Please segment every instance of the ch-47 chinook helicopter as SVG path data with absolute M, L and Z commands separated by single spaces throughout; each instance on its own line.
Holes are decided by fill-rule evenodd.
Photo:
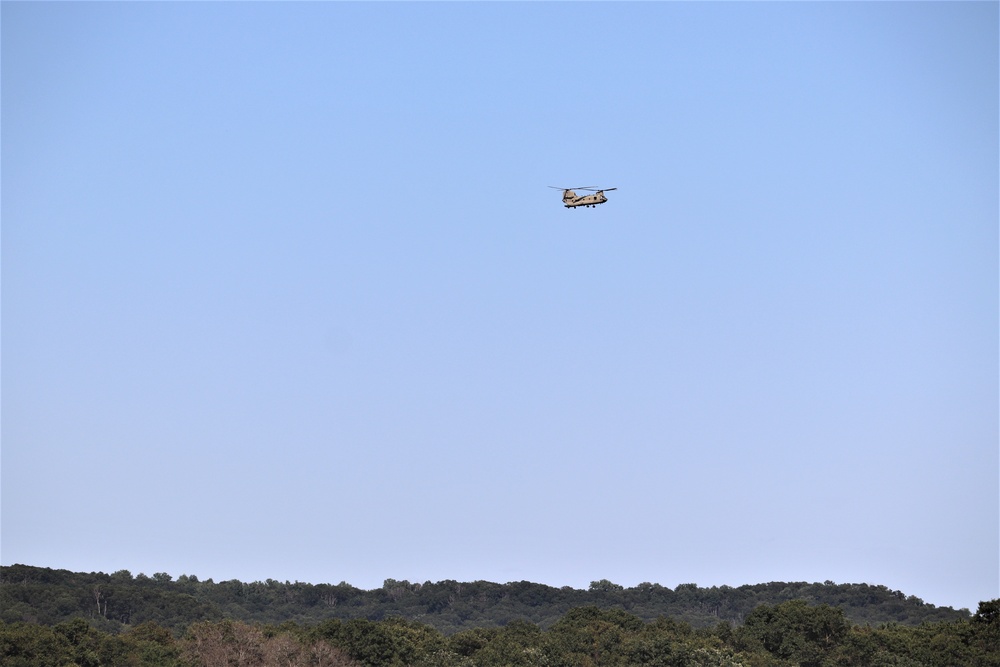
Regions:
M 551 188 L 563 190 L 563 203 L 566 208 L 584 207 L 594 207 L 607 201 L 604 192 L 618 189 L 612 188 L 599 189 L 595 187 L 582 187 L 574 189 L 591 191 L 595 194 L 582 195 L 578 196 L 573 189 L 567 188 L 561 188 L 554 186 L 547 186 Z

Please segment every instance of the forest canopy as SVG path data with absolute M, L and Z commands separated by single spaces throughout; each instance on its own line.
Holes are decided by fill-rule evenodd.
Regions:
M 8 622 L 27 621 L 51 626 L 80 616 L 107 632 L 117 632 L 149 620 L 178 633 L 194 622 L 226 619 L 262 623 L 312 623 L 330 620 L 401 618 L 420 621 L 447 635 L 478 627 L 501 627 L 518 618 L 548 629 L 574 607 L 619 608 L 647 622 L 666 615 L 700 629 L 724 622 L 739 626 L 757 606 L 797 600 L 840 608 L 848 620 L 857 624 L 899 623 L 905 625 L 969 619 L 969 611 L 936 606 L 878 585 L 797 582 L 701 588 L 694 584 L 682 584 L 673 588 L 645 582 L 630 589 L 606 580 L 593 581 L 587 590 L 559 588 L 524 581 L 507 583 L 446 581 L 417 583 L 387 578 L 381 588 L 365 591 L 346 583 L 316 584 L 272 580 L 252 582 L 200 580 L 196 575 L 133 574 L 126 570 L 110 573 L 79 573 L 24 565 L 0 566 L 0 619 Z
M 685 622 L 663 617 L 647 622 L 625 611 L 591 606 L 572 609 L 545 630 L 525 620 L 515 620 L 500 628 L 477 628 L 445 636 L 427 624 L 402 619 L 327 621 L 317 624 L 255 624 L 230 620 L 195 622 L 179 638 L 154 622 L 145 622 L 118 634 L 103 632 L 81 617 L 51 626 L 0 621 L 0 662 L 7 667 L 49 667 L 56 665 L 87 667 L 529 667 L 843 667 L 847 666 L 1000 667 L 1000 600 L 982 604 L 972 619 L 922 624 L 918 627 L 887 624 L 877 627 L 852 625 L 838 608 L 795 600 L 773 605 L 760 605 L 736 628 L 722 621 L 713 628 L 695 629 Z
M 412 582 L 387 579 L 381 588 L 365 591 L 344 583 L 204 581 L 193 575 L 70 572 L 22 565 L 0 567 L 0 662 L 7 667 L 49 667 L 56 664 L 83 667 L 215 667 L 221 665 L 306 667 L 809 667 L 955 665 L 1000 667 L 1000 599 L 981 603 L 976 613 L 937 607 L 885 587 L 865 584 L 772 583 L 737 587 L 664 586 L 648 583 L 629 588 L 602 579 L 581 590 L 523 582 Z

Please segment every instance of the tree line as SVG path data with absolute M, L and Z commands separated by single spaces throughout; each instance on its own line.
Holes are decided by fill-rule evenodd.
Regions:
M 0 566 L 0 619 L 9 624 L 24 622 L 53 627 L 78 617 L 85 618 L 92 627 L 115 636 L 150 621 L 179 637 L 194 623 L 227 619 L 256 625 L 315 624 L 330 621 L 405 619 L 426 624 L 446 636 L 477 628 L 498 628 L 523 620 L 548 631 L 575 608 L 620 609 L 647 623 L 664 616 L 698 629 L 711 628 L 721 623 L 740 627 L 758 607 L 798 600 L 840 609 L 850 623 L 861 625 L 898 624 L 905 626 L 970 620 L 969 610 L 938 607 L 884 586 L 861 584 L 778 582 L 737 587 L 682 584 L 672 588 L 647 582 L 628 588 L 606 580 L 594 581 L 587 590 L 554 587 L 522 581 L 506 583 L 445 581 L 416 583 L 388 578 L 380 589 L 362 590 L 347 583 L 321 584 L 269 580 L 255 582 L 199 580 L 196 575 L 134 574 L 124 570 L 112 573 L 79 573 L 24 565 Z
M 648 622 L 622 609 L 588 606 L 571 609 L 546 629 L 525 620 L 512 620 L 502 627 L 474 628 L 447 635 L 426 624 L 401 618 L 329 620 L 314 624 L 258 624 L 229 619 L 193 622 L 178 636 L 151 620 L 128 628 L 117 634 L 101 631 L 81 616 L 52 626 L 23 622 L 0 622 L 0 663 L 8 667 L 589 667 L 1000 667 L 1000 599 L 982 603 L 971 618 L 909 626 L 891 622 L 875 627 L 850 623 L 841 608 L 795 600 L 757 606 L 738 627 L 722 620 L 712 627 L 694 628 L 689 623 L 662 616 Z

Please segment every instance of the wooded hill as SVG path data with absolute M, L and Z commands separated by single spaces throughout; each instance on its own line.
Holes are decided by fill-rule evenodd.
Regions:
M 520 619 L 547 631 L 573 609 L 581 607 L 623 611 L 646 622 L 663 616 L 697 628 L 711 628 L 723 623 L 741 626 L 755 608 L 796 600 L 838 608 L 851 623 L 864 626 L 890 623 L 912 626 L 928 623 L 968 620 L 971 612 L 928 604 L 917 598 L 878 585 L 795 582 L 703 588 L 691 583 L 672 588 L 647 582 L 629 589 L 606 580 L 594 581 L 587 590 L 554 587 L 524 581 L 507 583 L 446 581 L 417 583 L 387 579 L 381 588 L 364 591 L 344 582 L 333 585 L 269 580 L 255 582 L 199 580 L 195 575 L 133 574 L 124 570 L 113 573 L 79 573 L 24 565 L 0 566 L 0 620 L 8 624 L 23 622 L 50 626 L 85 617 L 96 630 L 116 634 L 149 621 L 180 636 L 195 622 L 227 620 L 264 624 L 294 623 L 312 625 L 325 621 L 359 619 L 375 621 L 397 617 L 429 626 L 446 636 L 474 628 L 496 628 Z

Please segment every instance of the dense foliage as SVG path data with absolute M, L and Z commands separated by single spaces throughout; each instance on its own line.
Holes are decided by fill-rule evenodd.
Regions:
M 621 609 L 603 609 L 592 606 L 571 609 L 545 630 L 525 620 L 514 620 L 499 628 L 476 628 L 445 636 L 431 626 L 410 620 L 331 619 L 314 625 L 293 624 L 265 625 L 229 620 L 195 622 L 179 638 L 153 621 L 135 625 L 118 634 L 102 632 L 80 617 L 51 626 L 20 622 L 0 622 L 0 664 L 10 667 L 486 667 L 885 667 L 1000 667 L 1000 600 L 982 603 L 973 618 L 911 626 L 887 623 L 879 627 L 852 625 L 841 609 L 796 600 L 754 608 L 740 627 L 722 621 L 712 628 L 694 629 L 690 624 L 663 616 L 649 622 Z
M 772 583 L 746 586 L 701 588 L 693 584 L 682 584 L 673 589 L 648 582 L 629 589 L 606 580 L 593 582 L 588 590 L 560 588 L 526 582 L 507 583 L 440 581 L 420 584 L 388 579 L 381 588 L 365 591 L 343 582 L 335 585 L 280 582 L 201 581 L 195 576 L 183 575 L 175 579 L 169 574 L 79 573 L 20 565 L 0 567 L 0 619 L 8 623 L 25 622 L 53 626 L 82 616 L 95 628 L 115 635 L 150 621 L 180 636 L 193 622 L 228 620 L 274 625 L 289 621 L 310 625 L 331 620 L 402 618 L 422 622 L 447 635 L 475 628 L 507 626 L 512 620 L 525 620 L 543 629 L 551 629 L 573 609 L 588 606 L 623 610 L 645 622 L 667 616 L 697 629 L 713 627 L 721 622 L 741 626 L 758 607 L 796 600 L 841 609 L 847 621 L 865 626 L 891 622 L 911 627 L 930 622 L 969 620 L 969 611 L 934 606 L 886 587 L 861 584 Z

